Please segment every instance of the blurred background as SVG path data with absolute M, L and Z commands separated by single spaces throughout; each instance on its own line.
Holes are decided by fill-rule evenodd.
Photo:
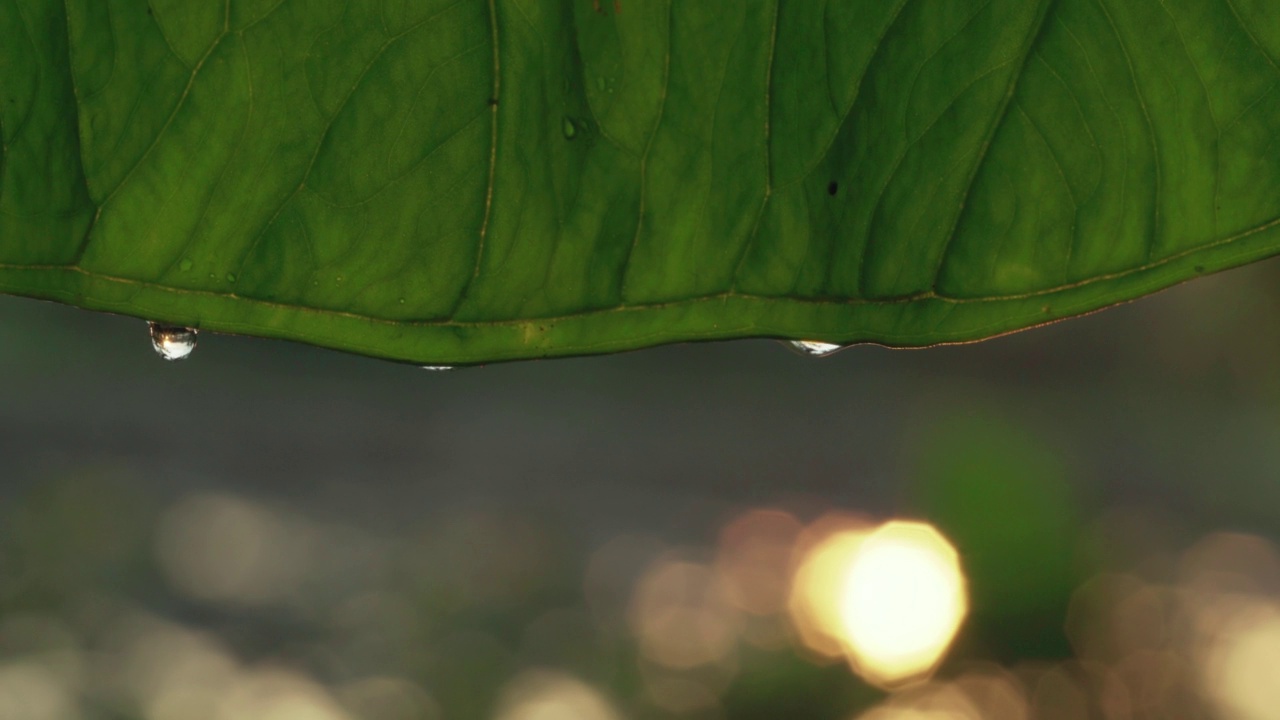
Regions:
M 666 347 L 621 355 L 435 372 L 280 342 L 204 334 L 190 360 L 166 363 L 154 354 L 143 321 L 0 297 L 0 718 L 184 720 L 636 720 L 648 718 L 983 719 L 1280 718 L 1280 270 L 1273 261 L 1198 281 L 1100 314 L 974 345 L 907 352 L 860 346 L 817 360 L 765 340 Z

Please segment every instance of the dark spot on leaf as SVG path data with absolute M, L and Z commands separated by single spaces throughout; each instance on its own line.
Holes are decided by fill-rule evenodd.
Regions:
M 1196 273 L 1202 273 L 1206 270 L 1205 266 L 1201 265 L 1198 265 L 1194 267 Z
M 838 191 L 838 183 L 833 180 L 828 184 L 827 191 L 830 196 L 835 196 Z
M 497 98 L 491 98 L 487 101 L 489 105 L 495 107 L 497 106 L 499 102 Z
M 151 7 L 148 5 L 147 9 L 147 13 L 150 17 L 151 16 L 153 15 L 153 11 Z

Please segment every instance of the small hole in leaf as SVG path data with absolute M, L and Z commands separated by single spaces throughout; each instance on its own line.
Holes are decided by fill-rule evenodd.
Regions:
M 828 184 L 827 191 L 830 196 L 835 196 L 838 191 L 838 183 L 833 180 Z

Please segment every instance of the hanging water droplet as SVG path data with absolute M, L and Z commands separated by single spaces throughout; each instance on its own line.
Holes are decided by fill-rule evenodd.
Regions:
M 567 117 L 564 119 L 562 128 L 564 137 L 569 140 L 575 139 L 578 129 L 574 121 Z
M 789 346 L 804 355 L 814 357 L 826 357 L 849 346 L 816 341 L 786 341 Z
M 165 325 L 154 322 L 147 323 L 154 351 L 165 360 L 174 361 L 186 359 L 194 350 L 197 342 L 197 332 L 195 328 Z
M 193 262 L 189 259 L 184 259 L 180 261 L 179 267 L 181 271 L 186 272 L 191 270 L 193 266 Z
M 455 370 L 454 366 L 438 365 L 425 365 L 420 368 L 427 371 L 440 372 Z

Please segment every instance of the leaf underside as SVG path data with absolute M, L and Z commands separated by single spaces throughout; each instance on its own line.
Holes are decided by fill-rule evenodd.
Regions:
M 396 360 L 454 364 L 616 351 L 669 342 L 757 336 L 909 346 L 976 340 L 1097 309 L 1280 251 L 1280 4 L 1270 0 L 891 0 L 697 2 L 693 0 L 622 0 L 620 13 L 585 0 L 150 0 L 0 0 L 0 291 L 216 331 L 284 338 Z

